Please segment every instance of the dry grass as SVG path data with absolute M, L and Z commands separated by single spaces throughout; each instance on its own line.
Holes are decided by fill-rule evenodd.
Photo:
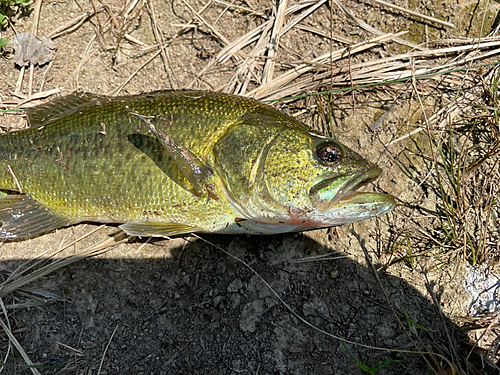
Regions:
M 491 261 L 498 255 L 499 230 L 494 224 L 492 216 L 498 208 L 500 136 L 497 109 L 499 104 L 494 93 L 486 103 L 484 94 L 492 90 L 497 91 L 498 67 L 494 66 L 485 75 L 471 79 L 465 93 L 443 108 L 431 118 L 423 120 L 427 124 L 407 134 L 408 138 L 421 131 L 425 131 L 428 139 L 429 152 L 414 153 L 429 167 L 415 176 L 420 185 L 434 192 L 437 212 L 422 212 L 424 218 L 435 220 L 435 225 L 431 228 L 427 225 L 417 225 L 416 231 L 407 237 L 413 240 L 411 253 L 415 255 L 426 251 L 430 248 L 440 248 L 444 263 L 453 263 L 459 260 L 473 263 Z M 391 141 L 388 146 L 402 140 Z M 434 265 L 439 267 L 441 262 Z
M 497 64 L 482 69 L 474 70 L 460 85 L 461 93 L 428 119 L 423 113 L 422 126 L 387 144 L 388 148 L 407 137 L 412 138 L 421 131 L 425 132 L 428 146 L 410 154 L 417 158 L 419 167 L 411 167 L 410 177 L 428 192 L 432 205 L 409 201 L 405 204 L 411 212 L 408 223 L 395 232 L 389 252 L 390 256 L 386 264 L 386 268 L 396 263 L 404 262 L 410 268 L 422 273 L 445 272 L 449 268 L 457 270 L 466 264 L 494 269 L 498 263 L 500 236 L 498 222 L 500 182 L 500 124 L 498 120 L 498 83 L 499 69 Z M 497 333 L 495 333 L 497 314 L 487 314 L 460 319 L 465 323 L 464 329 L 475 343 L 465 358 L 455 356 L 454 363 L 461 369 L 461 373 L 466 373 L 467 367 L 460 367 L 460 360 L 469 361 L 473 353 L 481 358 L 487 366 L 496 367 L 500 359 Z M 433 296 L 436 308 L 441 311 L 439 299 Z M 433 295 L 431 284 L 427 283 L 429 293 Z
M 27 308 L 36 306 L 34 295 L 39 294 L 49 299 L 56 299 L 58 298 L 50 293 L 41 290 L 27 289 L 26 286 L 35 282 L 43 277 L 71 264 L 89 257 L 94 257 L 104 253 L 116 246 L 127 241 L 130 238 L 121 231 L 113 237 L 106 238 L 84 249 L 74 251 L 75 247 L 87 237 L 102 228 L 101 226 L 76 239 L 66 244 L 61 244 L 60 248 L 47 254 L 44 252 L 40 254 L 39 259 L 35 259 L 22 263 L 15 271 L 2 270 L 7 277 L 0 284 L 0 306 L 4 317 L 0 317 L 0 326 L 8 339 L 4 347 L 0 347 L 0 353 L 5 353 L 3 358 L 1 359 L 5 365 L 14 348 L 20 353 L 25 363 L 25 366 L 30 369 L 33 374 L 40 375 L 36 364 L 33 363 L 13 333 L 10 318 L 6 310 L 11 309 Z M 29 302 L 22 305 L 13 304 L 6 307 L 3 300 L 12 301 L 12 297 L 19 293 L 28 295 Z M 68 249 L 71 249 L 72 255 L 66 255 Z M 58 258 L 55 257 L 62 254 L 65 256 Z M 2 341 L 2 336 L 0 333 L 0 344 Z M 4 367 L 0 367 L 0 374 L 3 368 Z

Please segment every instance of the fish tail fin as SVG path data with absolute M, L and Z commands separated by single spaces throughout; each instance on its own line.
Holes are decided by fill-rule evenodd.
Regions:
M 69 218 L 52 212 L 28 195 L 9 195 L 0 199 L 0 238 L 9 239 L 14 239 L 31 236 L 63 227 L 74 222 Z

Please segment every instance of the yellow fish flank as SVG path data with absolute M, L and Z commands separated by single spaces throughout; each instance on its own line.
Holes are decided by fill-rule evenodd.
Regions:
M 336 140 L 316 134 L 295 119 L 257 101 L 227 94 L 196 91 L 163 91 L 133 96 L 109 98 L 85 94 L 74 94 L 38 107 L 28 112 L 31 129 L 0 135 L 0 188 L 10 193 L 0 200 L 0 237 L 13 239 L 34 235 L 83 221 L 120 223 L 123 230 L 130 235 L 163 237 L 193 232 L 271 234 L 334 226 L 365 220 L 389 211 L 395 207 L 394 199 L 388 194 L 357 192 L 358 188 L 377 177 L 382 171 Z

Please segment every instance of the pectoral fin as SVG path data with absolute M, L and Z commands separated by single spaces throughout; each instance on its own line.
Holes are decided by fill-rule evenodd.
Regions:
M 180 235 L 200 231 L 200 229 L 198 228 L 182 224 L 145 220 L 141 219 L 120 225 L 120 228 L 130 235 L 142 237 L 168 237 L 176 235 Z
M 31 236 L 63 227 L 72 223 L 72 220 L 62 215 L 55 214 L 28 195 L 10 195 L 0 199 L 0 238 L 13 239 Z
M 212 171 L 193 153 L 179 142 L 155 127 L 150 120 L 141 116 L 143 120 L 151 131 L 165 148 L 172 158 L 179 169 L 192 186 L 194 189 L 197 195 L 201 195 L 205 189 L 208 179 L 212 174 Z

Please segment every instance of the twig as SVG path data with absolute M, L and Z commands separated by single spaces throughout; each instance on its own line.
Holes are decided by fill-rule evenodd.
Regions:
M 75 69 L 72 74 L 76 75 L 75 76 L 75 84 L 77 90 L 79 86 L 79 74 L 83 66 L 92 56 L 96 51 L 97 50 L 92 50 L 92 47 L 94 42 L 97 37 L 97 33 L 95 33 L 91 38 L 87 44 L 87 45 L 81 60 L 77 67 Z
M 271 25 L 268 20 L 262 24 L 255 28 L 221 50 L 214 59 L 207 64 L 197 76 L 199 77 L 206 73 L 211 67 L 217 64 L 222 64 L 228 60 L 232 57 L 242 49 L 257 39 L 259 34 L 267 27 Z M 255 49 L 249 54 L 246 59 L 250 56 L 253 56 Z
M 95 14 L 92 12 L 87 12 L 80 15 L 70 20 L 61 26 L 55 29 L 48 34 L 46 38 L 54 39 L 66 34 L 70 33 L 76 30 L 87 20 Z
M 392 105 L 375 123 L 370 126 L 370 131 L 375 131 L 382 123 L 389 114 L 393 112 L 393 111 L 400 102 L 402 99 L 406 94 L 408 90 L 404 90 L 396 99 Z
M 24 77 L 25 70 L 25 66 L 22 66 L 20 70 L 19 76 L 18 78 L 14 92 L 17 93 L 19 93 L 21 90 Z
M 157 56 L 161 54 L 162 50 L 160 49 L 152 55 L 150 59 L 149 59 L 142 65 L 133 72 L 123 83 L 110 94 L 108 95 L 113 96 L 117 96 L 124 87 L 127 84 L 135 77 L 140 70 L 141 70 L 157 57 Z
M 282 31 L 284 20 L 285 11 L 289 0 L 280 0 L 275 19 L 270 39 L 267 56 L 263 71 L 263 75 L 262 82 L 264 84 L 272 80 L 274 73 L 275 62 L 274 57 L 276 51 L 279 45 L 279 42 Z
M 77 356 L 82 357 L 84 356 L 84 354 L 83 352 L 68 345 L 60 342 L 58 341 L 56 341 L 56 343 L 57 345 L 67 349 L 70 350 L 73 354 Z
M 13 172 L 10 166 L 11 165 L 7 165 L 8 172 L 11 174 L 17 187 L 20 194 L 23 194 L 23 192 L 19 182 L 17 178 Z
M 222 43 L 226 46 L 232 43 L 223 35 L 218 31 L 208 22 L 198 13 L 184 0 L 182 0 L 184 4 L 188 7 L 195 17 L 207 27 L 213 34 L 217 36 Z
M 1 374 L 3 370 L 5 365 L 6 364 L 12 349 L 12 343 L 9 339 L 8 344 L 7 351 L 6 351 L 2 366 L 0 368 L 0 372 Z M 7 324 L 8 328 L 11 329 L 11 327 L 6 308 L 2 299 L 0 297 L 0 304 L 2 312 L 5 317 Z
M 334 0 L 337 5 L 345 15 L 351 19 L 362 28 L 367 31 L 373 34 L 378 35 L 387 35 L 386 33 L 376 29 L 354 15 L 354 14 L 350 9 L 346 7 L 338 0 Z M 398 38 L 393 38 L 397 43 L 408 46 L 414 49 L 425 50 L 426 48 L 420 46 L 406 40 Z
M 40 85 L 39 92 L 42 92 L 44 87 L 45 81 L 46 83 L 46 78 L 48 74 L 51 70 L 54 62 L 54 60 L 51 60 L 49 63 L 42 76 L 41 84 Z
M 34 375 L 41 375 L 40 373 L 35 366 L 24 349 L 8 327 L 4 322 L 2 318 L 0 318 L 0 325 L 7 335 L 9 339 L 14 345 L 19 352 L 29 368 Z
M 314 65 L 326 61 L 331 61 L 328 59 L 337 60 L 345 56 L 348 51 L 348 48 L 343 48 L 332 53 L 329 52 L 313 60 L 307 64 L 302 64 L 284 73 L 280 76 L 248 93 L 248 95 L 260 99 L 266 96 L 272 90 L 282 86 L 303 74 L 313 69 Z M 359 52 L 364 51 L 389 40 L 394 40 L 397 36 L 405 34 L 407 32 L 403 32 L 396 34 L 388 34 L 374 38 L 365 42 L 362 42 L 354 45 L 349 48 L 351 54 L 359 53 Z
M 231 8 L 236 9 L 247 12 L 252 15 L 257 15 L 259 16 L 267 19 L 268 17 L 265 13 L 259 12 L 252 9 L 240 6 L 230 3 L 220 0 L 212 0 L 215 2 L 226 6 Z
M 163 45 L 164 42 L 163 39 L 158 31 L 158 27 L 156 23 L 156 17 L 153 4 L 150 0 L 147 0 L 146 5 L 149 15 L 151 20 L 153 33 L 155 40 L 158 45 Z M 167 59 L 165 55 L 164 48 L 161 48 L 161 56 L 164 68 L 168 76 L 169 73 L 167 67 Z
M 272 27 L 272 22 L 266 22 L 260 26 L 258 31 L 255 35 L 261 34 L 258 40 L 251 51 L 245 59 L 244 62 L 239 65 L 238 69 L 234 72 L 225 88 L 224 88 L 223 92 L 234 92 L 236 94 L 245 95 L 247 87 L 252 76 L 253 76 L 256 81 L 260 83 L 259 77 L 255 76 L 254 68 L 255 60 L 264 53 L 266 49 L 265 46 L 267 42 L 269 33 Z M 242 82 L 238 85 L 234 91 L 233 90 L 234 87 L 241 78 Z
M 130 5 L 126 11 L 124 15 L 124 20 L 126 20 L 127 19 L 129 15 L 137 5 L 139 1 L 140 0 L 134 0 Z
M 308 16 L 325 3 L 326 3 L 327 0 L 320 0 L 315 3 L 311 3 L 311 5 L 306 10 L 302 12 L 297 16 L 289 22 L 287 24 L 284 28 L 280 36 L 280 37 L 287 33 L 289 31 L 294 27 L 300 22 Z M 292 6 L 287 9 L 286 15 L 293 13 L 289 10 L 293 9 L 293 6 Z
M 194 20 L 191 20 L 188 24 L 182 25 L 179 26 L 183 28 L 175 35 L 175 37 L 179 36 L 185 32 L 193 28 L 195 28 L 197 27 Z M 198 15 L 200 15 L 212 4 L 211 1 L 208 1 L 200 10 L 198 13 Z
M 350 45 L 347 47 L 348 55 L 348 71 L 350 83 L 350 87 L 353 88 L 354 86 L 352 68 L 351 50 Z M 355 105 L 356 103 L 354 91 L 351 92 L 352 96 L 353 110 L 353 116 L 355 113 Z M 330 59 L 330 65 L 334 64 L 333 63 L 333 59 Z M 330 77 L 330 82 L 332 86 L 332 74 Z
M 57 94 L 62 92 L 62 88 L 54 88 L 56 89 L 46 90 L 48 91 L 39 92 L 34 94 L 17 104 L 19 106 L 21 106 L 29 102 L 40 99 L 45 98 L 49 96 Z
M 254 68 L 255 59 L 260 57 L 266 50 L 266 45 L 268 42 L 268 33 L 273 25 L 272 20 L 268 20 L 228 45 L 219 52 L 215 58 L 211 60 L 197 76 L 199 78 L 215 65 L 224 63 L 236 54 L 240 53 L 240 50 L 252 43 L 257 41 L 251 52 L 245 57 L 245 61 L 240 64 L 236 72 L 234 72 L 228 84 L 224 87 L 224 92 L 234 92 L 244 94 L 251 76 L 260 84 L 260 77 L 257 77 Z M 281 31 L 280 38 L 295 25 L 328 0 L 317 0 L 315 1 L 305 1 L 292 5 L 285 9 L 285 17 L 300 11 L 305 10 L 289 22 Z M 242 77 L 244 82 L 237 83 L 236 81 Z M 187 85 L 190 87 L 196 82 L 196 80 Z M 238 86 L 236 90 L 232 91 L 236 85 Z
M 434 124 L 439 121 L 437 119 L 445 117 L 448 119 L 453 119 L 457 115 L 460 110 L 460 103 L 469 102 L 475 99 L 475 94 L 467 91 L 464 95 L 451 103 L 447 104 L 436 113 L 428 119 L 430 125 Z M 386 144 L 385 147 L 387 147 L 399 142 L 420 132 L 426 129 L 428 127 L 422 126 Z M 441 122 L 437 125 L 440 127 L 444 124 Z
M 336 254 L 335 252 L 331 252 L 329 253 L 316 256 L 305 257 L 297 259 L 293 259 L 292 258 L 291 263 L 303 263 L 320 261 L 331 260 L 336 260 L 341 259 L 348 258 L 348 256 L 331 256 L 332 254 Z
M 35 8 L 35 12 L 33 20 L 33 22 L 31 30 L 31 34 L 35 36 L 38 34 L 38 30 L 42 0 L 36 0 Z M 32 96 L 34 69 L 34 65 L 32 62 L 30 65 L 29 81 L 28 88 L 28 96 Z
M 415 75 L 421 77 L 426 75 L 443 83 L 448 82 L 448 78 L 443 79 L 440 75 L 451 73 L 453 69 L 500 53 L 500 48 L 481 53 L 480 50 L 498 46 L 500 41 L 491 42 L 453 47 L 414 52 L 386 57 L 376 60 L 354 64 L 351 67 L 353 79 L 358 86 L 402 80 L 407 80 Z M 346 65 L 336 70 L 336 74 L 332 77 L 331 62 L 326 58 L 324 61 L 313 61 L 308 63 L 314 66 L 302 65 L 309 69 L 309 75 L 297 80 L 291 85 L 289 80 L 282 85 L 269 86 L 264 96 L 267 100 L 273 100 L 300 93 L 310 90 L 317 90 L 318 85 L 325 84 L 340 86 L 346 86 L 350 84 L 349 70 Z M 429 64 L 429 58 L 446 57 L 451 53 L 472 52 L 461 59 L 457 59 L 447 64 Z M 283 74 L 295 74 L 297 69 L 303 69 L 301 64 Z M 412 58 L 415 62 L 416 70 L 412 72 L 409 62 Z M 285 79 L 282 75 L 275 79 Z M 457 72 L 457 78 L 462 76 Z
M 38 34 L 38 28 L 40 16 L 40 12 L 42 3 L 42 0 L 36 0 L 36 3 L 34 8 L 35 10 L 31 31 L 31 34 L 35 36 Z
M 90 0 L 91 6 L 92 4 L 93 12 L 93 13 L 96 17 L 98 24 L 99 28 L 98 29 L 99 37 L 103 37 L 102 36 L 104 32 L 98 15 L 98 12 L 93 1 L 94 0 Z
M 126 33 L 123 36 L 124 40 L 125 39 L 133 45 L 135 45 L 140 47 L 143 49 L 144 49 L 153 48 L 140 40 L 133 37 L 130 34 Z
M 153 32 L 155 39 L 156 43 L 158 44 L 161 51 L 161 56 L 164 68 L 165 71 L 170 82 L 171 87 L 174 88 L 178 85 L 173 83 L 175 82 L 174 76 L 170 72 L 168 66 L 171 66 L 170 61 L 167 50 L 168 45 L 165 44 L 162 34 L 158 31 L 160 30 L 156 22 L 156 17 L 154 7 L 152 1 L 148 0 L 146 4 L 147 9 L 151 19 Z
M 125 82 L 116 89 L 110 95 L 114 96 L 118 95 L 118 94 L 129 81 L 142 69 L 161 53 L 162 50 L 160 49 L 147 61 L 133 73 L 129 76 Z M 170 43 L 176 38 L 181 35 L 191 27 L 195 25 L 192 21 L 186 25 L 181 26 L 183 27 L 176 35 L 171 38 Z M 210 6 L 211 2 L 210 1 L 201 8 L 201 10 L 196 14 L 200 15 Z M 168 51 L 166 57 L 168 58 Z
M 391 302 L 389 295 L 383 285 L 380 279 L 379 274 L 374 266 L 367 248 L 366 247 L 365 242 L 357 232 L 353 228 L 351 233 L 357 240 L 364 254 L 368 267 L 378 284 L 383 294 L 387 304 L 389 308 L 393 314 L 398 324 L 401 328 L 409 340 L 414 346 L 418 351 L 418 346 L 416 341 L 410 334 L 401 320 L 397 312 L 395 306 Z M 427 359 L 423 354 L 422 356 L 425 362 L 428 363 Z M 432 354 L 433 353 L 427 353 Z
M 37 260 L 37 261 L 23 269 L 22 269 L 25 265 L 31 263 L 27 261 L 18 266 L 15 271 L 11 273 L 8 277 L 0 286 L 0 297 L 12 292 L 26 284 L 24 283 L 18 286 L 14 285 L 10 285 L 10 290 L 6 293 L 2 291 L 7 285 L 12 280 L 21 276 L 25 274 L 32 269 L 34 269 L 39 266 L 53 258 L 60 253 L 93 234 L 104 227 L 105 227 L 105 223 L 88 232 L 68 244 L 63 246 L 63 244 L 61 243 L 58 250 L 50 254 L 44 259 L 41 258 L 49 251 L 42 252 L 35 256 L 33 260 Z M 10 283 L 13 284 L 19 283 L 20 280 L 17 280 Z
M 29 73 L 28 90 L 28 94 L 29 98 L 32 94 L 33 90 L 33 84 L 34 68 L 34 64 L 31 63 L 30 66 Z
M 97 374 L 98 375 L 100 375 L 103 363 L 107 352 L 114 336 L 117 330 L 118 326 L 117 324 L 107 344 L 102 357 L 101 360 Z
M 406 13 L 421 19 L 450 28 L 454 28 L 455 26 L 454 24 L 432 17 L 424 15 L 420 13 L 401 7 L 391 3 L 386 2 L 382 0 L 370 0 L 380 5 L 397 10 L 401 12 Z
M 438 310 L 439 316 L 441 319 L 444 330 L 448 339 L 450 351 L 450 355 L 451 355 L 453 359 L 453 363 L 457 363 L 456 358 L 459 357 L 455 349 L 456 343 L 452 338 L 448 329 L 445 317 L 443 312 L 441 308 L 441 305 L 437 297 L 434 292 L 433 288 L 433 284 L 429 281 L 427 272 L 424 273 L 425 281 L 425 286 L 427 290 L 431 297 L 436 309 Z
M 352 39 L 344 37 L 345 36 L 331 34 L 315 28 L 304 25 L 300 25 L 295 26 L 299 29 L 302 30 L 322 36 L 336 41 L 341 43 L 348 44 L 353 44 L 354 42 Z
M 34 271 L 28 275 L 9 284 L 4 283 L 0 285 L 0 297 L 4 296 L 18 289 L 23 286 L 32 282 L 44 276 L 53 272 L 58 269 L 62 268 L 86 258 L 98 255 L 108 251 L 113 247 L 127 241 L 130 237 L 121 231 L 119 234 L 98 243 L 90 246 L 79 253 L 75 254 L 63 259 L 58 259 L 51 263 Z

